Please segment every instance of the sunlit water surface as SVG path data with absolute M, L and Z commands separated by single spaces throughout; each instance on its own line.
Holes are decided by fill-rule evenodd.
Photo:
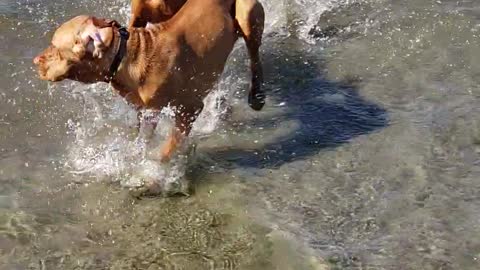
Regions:
M 117 19 L 124 24 L 128 18 L 128 1 L 99 1 L 1 0 L 0 5 L 0 259 L 0 269 L 375 269 L 480 269 L 480 89 L 480 1 L 377 0 L 363 1 L 263 0 L 267 15 L 262 56 L 265 69 L 267 104 L 262 112 L 251 111 L 245 102 L 249 79 L 248 60 L 243 42 L 238 43 L 226 67 L 223 78 L 212 95 L 191 139 L 196 148 L 187 159 L 179 157 L 171 166 L 160 166 L 148 156 L 158 145 L 145 145 L 135 134 L 135 113 L 105 85 L 86 86 L 70 82 L 50 85 L 37 79 L 31 63 L 33 56 L 47 46 L 53 30 L 60 23 L 77 14 L 90 14 Z M 191 197 L 149 198 L 136 199 L 129 191 L 143 177 L 155 177 L 171 184 L 186 178 L 195 189 Z M 165 135 L 168 117 L 165 113 L 156 134 L 159 143 Z M 222 98 L 229 102 L 217 106 Z

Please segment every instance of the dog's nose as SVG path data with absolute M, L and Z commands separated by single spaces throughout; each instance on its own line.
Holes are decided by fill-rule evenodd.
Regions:
M 38 65 L 42 62 L 44 61 L 44 57 L 40 55 L 38 56 L 37 56 L 33 59 L 33 63 L 36 65 Z

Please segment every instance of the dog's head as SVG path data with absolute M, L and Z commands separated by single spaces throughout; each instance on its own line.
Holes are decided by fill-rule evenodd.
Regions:
M 86 83 L 92 83 L 105 80 L 115 53 L 114 45 L 115 27 L 118 27 L 118 23 L 114 21 L 82 15 L 70 20 L 61 25 L 54 33 L 50 46 L 34 58 L 34 63 L 38 68 L 39 79 L 51 81 L 60 81 L 66 79 L 70 79 Z

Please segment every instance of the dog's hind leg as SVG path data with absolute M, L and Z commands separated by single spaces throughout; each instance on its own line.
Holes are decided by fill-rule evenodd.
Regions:
M 265 13 L 262 4 L 256 0 L 236 0 L 235 7 L 235 18 L 240 32 L 246 43 L 250 59 L 250 66 L 252 78 L 251 84 L 251 88 L 249 93 L 248 100 L 250 107 L 255 110 L 261 110 L 265 103 L 265 94 L 262 89 L 263 79 L 263 70 L 259 54 L 259 49 L 261 45 L 264 26 Z
M 148 18 L 147 18 L 143 15 L 144 11 L 147 7 L 145 1 L 146 0 L 132 0 L 131 5 L 131 15 L 129 24 L 129 28 L 134 27 L 145 27 L 148 21 Z

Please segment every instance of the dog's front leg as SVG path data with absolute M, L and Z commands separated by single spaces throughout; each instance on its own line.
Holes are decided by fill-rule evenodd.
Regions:
M 141 129 L 141 125 L 143 114 L 143 112 L 139 110 L 137 110 L 137 122 L 135 128 L 137 132 L 137 136 L 141 135 L 140 134 Z
M 168 138 L 161 151 L 160 158 L 161 162 L 166 162 L 170 161 L 171 157 L 176 150 L 178 149 L 179 145 L 183 142 L 186 135 L 180 131 L 177 127 L 173 127 L 171 133 Z
M 195 103 L 192 102 L 188 105 L 181 105 L 177 110 L 175 117 L 175 126 L 172 130 L 170 135 L 162 149 L 160 154 L 160 158 L 162 162 L 166 162 L 170 160 L 172 155 L 184 141 L 187 136 L 189 135 L 195 121 L 203 108 L 203 101 L 199 101 Z
M 138 111 L 137 114 L 137 133 L 139 137 L 140 137 L 147 142 L 151 140 L 153 136 L 158 123 L 158 117 L 160 112 L 156 111 Z

